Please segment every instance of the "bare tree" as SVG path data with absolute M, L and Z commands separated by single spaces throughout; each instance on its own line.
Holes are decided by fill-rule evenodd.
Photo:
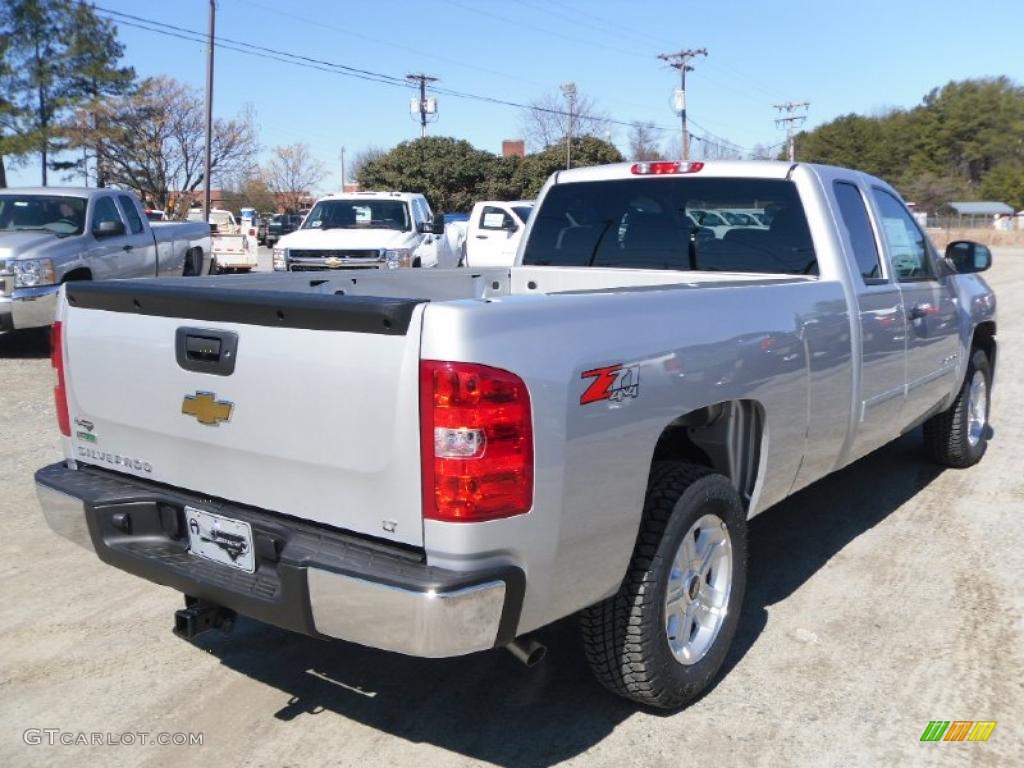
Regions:
M 660 159 L 662 154 L 658 144 L 658 132 L 653 123 L 634 122 L 629 131 L 629 156 L 632 161 L 647 161 Z
M 261 212 L 269 212 L 276 211 L 278 206 L 275 196 L 264 179 L 258 168 L 236 179 L 222 189 L 222 195 L 226 207 L 232 210 L 237 210 L 243 207 L 252 207 Z
M 277 197 L 279 203 L 289 210 L 298 211 L 327 174 L 326 166 L 312 156 L 309 145 L 298 143 L 293 145 L 277 147 L 273 150 L 275 156 L 263 169 L 264 180 Z
M 367 163 L 378 159 L 387 154 L 387 150 L 375 145 L 371 145 L 356 152 L 346 173 L 348 180 L 353 180 L 360 183 L 360 172 Z
M 521 114 L 520 125 L 522 133 L 531 150 L 536 151 L 564 142 L 570 127 L 569 106 L 562 94 L 554 91 L 532 101 L 527 109 Z M 572 119 L 572 133 L 574 137 L 589 135 L 607 140 L 611 127 L 610 119 L 607 113 L 600 109 L 592 98 L 584 94 L 578 93 Z
M 716 160 L 737 160 L 743 158 L 743 152 L 739 146 L 719 137 L 707 136 L 702 137 L 691 134 L 690 155 L 692 159 L 705 161 Z M 677 159 L 681 155 L 680 148 L 681 138 L 677 136 L 668 141 L 665 148 L 665 156 Z
M 195 90 L 169 77 L 155 77 L 143 81 L 138 89 L 128 95 L 108 100 L 76 113 L 69 128 L 72 146 L 93 148 L 102 155 L 105 180 L 137 191 L 148 204 L 183 215 L 191 203 L 195 192 L 203 183 L 203 152 L 205 137 L 202 98 Z M 211 149 L 211 170 L 217 179 L 229 179 L 253 167 L 258 146 L 252 111 L 245 111 L 238 119 L 214 121 Z
M 771 160 L 775 159 L 775 153 L 774 155 L 771 146 L 760 144 L 755 144 L 750 153 L 750 160 Z

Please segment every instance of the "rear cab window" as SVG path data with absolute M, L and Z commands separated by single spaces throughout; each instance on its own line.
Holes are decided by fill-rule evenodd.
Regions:
M 649 178 L 567 183 L 551 187 L 542 205 L 534 213 L 535 222 L 524 252 L 523 265 L 580 266 L 817 275 L 817 262 L 806 218 L 795 184 L 788 180 L 739 178 Z M 767 224 L 761 223 L 757 214 L 762 214 Z M 743 210 L 743 218 L 733 214 Z

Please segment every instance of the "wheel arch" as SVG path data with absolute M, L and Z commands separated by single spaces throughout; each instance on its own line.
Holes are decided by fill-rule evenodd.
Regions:
M 764 406 L 756 400 L 742 399 L 716 403 L 681 414 L 666 426 L 659 435 L 651 462 L 668 461 L 679 461 L 708 467 L 728 478 L 736 489 L 748 514 L 754 505 L 763 471 L 764 461 L 767 454 L 767 433 Z
M 87 267 L 77 267 L 70 271 L 62 278 L 61 283 L 65 282 L 89 280 L 93 279 L 91 269 Z
M 971 349 L 980 349 L 985 352 L 989 360 L 990 372 L 993 378 L 995 373 L 997 353 L 996 332 L 996 322 L 993 320 L 987 320 L 978 324 L 974 330 L 971 342 Z

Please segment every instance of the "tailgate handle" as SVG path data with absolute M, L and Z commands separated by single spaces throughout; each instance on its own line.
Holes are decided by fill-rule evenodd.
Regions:
M 176 358 L 180 367 L 186 370 L 224 376 L 231 375 L 234 370 L 237 351 L 238 337 L 234 332 L 203 328 L 179 327 L 176 331 Z

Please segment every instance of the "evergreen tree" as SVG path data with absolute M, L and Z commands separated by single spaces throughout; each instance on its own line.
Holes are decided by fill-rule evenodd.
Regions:
M 74 167 L 76 163 L 55 163 L 53 157 L 67 147 L 63 120 L 72 108 L 104 96 L 122 92 L 130 85 L 133 75 L 132 69 L 116 67 L 124 48 L 116 40 L 116 29 L 110 22 L 98 18 L 91 6 L 71 0 L 7 0 L 0 9 L 0 35 L 6 44 L 3 54 L 7 114 L 4 124 L 4 151 L 14 155 L 36 153 L 40 156 L 41 182 L 46 186 L 49 169 Z

